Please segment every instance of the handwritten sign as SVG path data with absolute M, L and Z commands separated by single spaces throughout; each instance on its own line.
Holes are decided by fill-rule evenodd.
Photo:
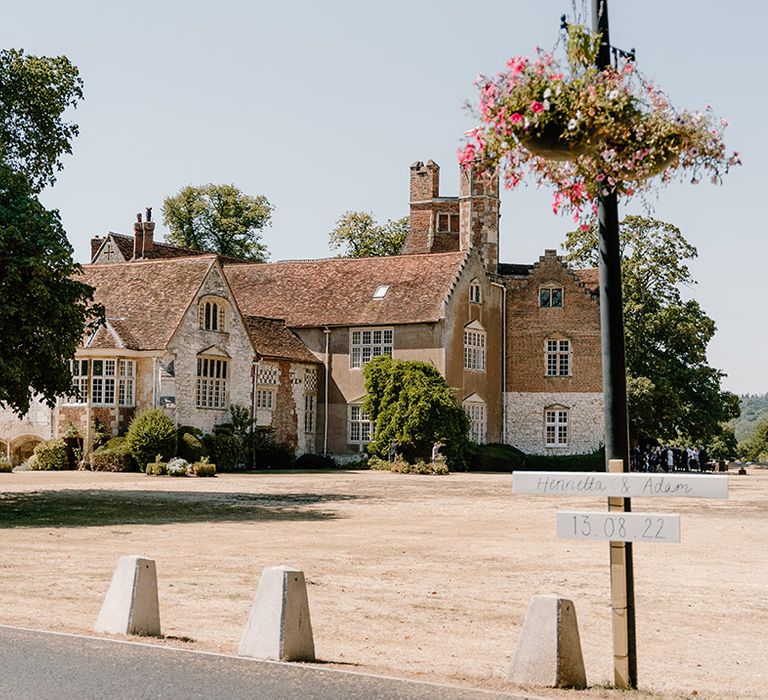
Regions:
M 557 536 L 564 539 L 666 543 L 680 543 L 680 515 L 653 513 L 623 513 L 587 512 L 557 512 Z
M 513 492 L 527 494 L 577 496 L 638 497 L 664 497 L 728 498 L 728 476 L 631 473 L 586 472 L 574 473 L 552 472 L 522 472 L 514 471 L 513 476 Z

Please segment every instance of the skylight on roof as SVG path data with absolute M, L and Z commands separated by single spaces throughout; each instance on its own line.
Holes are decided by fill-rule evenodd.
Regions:
M 381 285 L 377 287 L 373 294 L 373 299 L 383 299 L 387 293 L 389 289 L 389 285 L 385 284 L 386 285 Z

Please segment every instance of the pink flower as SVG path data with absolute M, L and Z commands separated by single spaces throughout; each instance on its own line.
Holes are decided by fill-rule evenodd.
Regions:
M 535 100 L 531 103 L 530 108 L 534 113 L 538 113 L 543 112 L 544 108 L 542 103 Z
M 516 112 L 512 114 L 511 114 L 509 119 L 513 124 L 517 124 L 522 123 L 523 119 L 522 115 Z
M 476 158 L 476 150 L 474 144 L 469 143 L 462 149 L 458 149 L 458 154 L 457 152 L 459 163 L 464 167 L 466 167 L 474 162 Z
M 582 224 L 579 226 L 579 230 L 584 232 L 589 231 L 590 227 L 586 224 Z
M 527 64 L 528 60 L 526 57 L 517 56 L 510 59 L 507 63 L 508 68 L 509 68 L 513 75 L 517 75 L 524 70 Z

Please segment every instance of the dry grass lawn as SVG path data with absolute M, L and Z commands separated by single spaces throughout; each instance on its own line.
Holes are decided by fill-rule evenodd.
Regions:
M 518 690 L 504 680 L 531 596 L 552 592 L 571 598 L 576 606 L 590 691 L 533 690 L 542 694 L 596 698 L 764 698 L 768 693 L 768 473 L 755 470 L 747 476 L 731 476 L 729 500 L 633 499 L 633 510 L 679 512 L 682 520 L 682 544 L 639 544 L 634 547 L 639 681 L 642 690 L 632 694 L 609 690 L 612 673 L 607 543 L 559 541 L 554 533 L 556 510 L 606 510 L 605 500 L 513 495 L 510 474 L 456 474 L 432 477 L 372 472 L 270 473 L 201 479 L 79 472 L 0 474 L 0 624 L 90 634 L 118 557 L 138 553 L 156 559 L 164 643 L 235 654 L 262 567 L 286 563 L 306 572 L 317 657 L 340 668 L 511 691 Z

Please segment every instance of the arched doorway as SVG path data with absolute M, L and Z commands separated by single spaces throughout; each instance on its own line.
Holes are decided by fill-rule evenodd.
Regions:
M 10 459 L 11 463 L 14 467 L 20 465 L 30 457 L 33 453 L 35 448 L 43 439 L 37 436 L 32 436 L 29 435 L 16 438 L 11 441 Z

